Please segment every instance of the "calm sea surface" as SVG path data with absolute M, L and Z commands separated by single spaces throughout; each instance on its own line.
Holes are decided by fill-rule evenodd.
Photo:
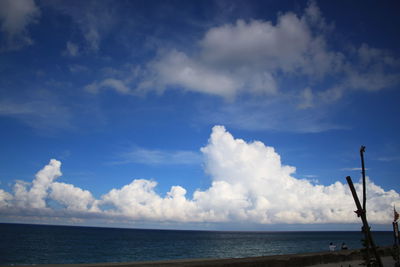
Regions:
M 296 253 L 327 251 L 329 242 L 333 242 L 339 246 L 342 242 L 346 242 L 350 248 L 361 248 L 360 240 L 362 237 L 360 232 L 230 232 L 196 231 L 150 230 L 79 227 L 9 224 L 0 224 L 0 265 L 23 264 L 118 262 L 192 258 L 225 258 L 259 256 Z M 383 246 L 392 244 L 392 232 L 374 232 L 373 234 L 376 244 Z

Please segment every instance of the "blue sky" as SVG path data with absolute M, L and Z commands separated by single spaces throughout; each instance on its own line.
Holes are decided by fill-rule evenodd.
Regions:
M 335 1 L 64 1 L 3 0 L 0 5 L 0 221 L 8 222 L 44 223 L 161 228 L 226 229 L 291 229 L 295 226 L 305 229 L 358 229 L 358 219 L 353 215 L 354 206 L 345 179 L 348 174 L 357 183 L 360 177 L 359 147 L 365 144 L 370 203 L 370 220 L 383 229 L 390 227 L 391 211 L 394 204 L 400 205 L 398 176 L 400 157 L 399 128 L 400 73 L 399 3 L 392 1 L 339 2 Z

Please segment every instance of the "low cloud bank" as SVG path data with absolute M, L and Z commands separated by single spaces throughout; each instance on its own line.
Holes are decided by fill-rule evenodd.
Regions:
M 359 222 L 354 213 L 355 206 L 348 185 L 340 182 L 327 186 L 313 183 L 307 180 L 294 178 L 295 167 L 283 165 L 280 157 L 273 147 L 269 147 L 258 141 L 250 142 L 235 138 L 222 126 L 214 126 L 207 145 L 200 149 L 203 155 L 205 170 L 213 181 L 206 191 L 196 190 L 191 197 L 186 196 L 187 191 L 179 185 L 173 187 L 163 196 L 158 194 L 155 189 L 157 184 L 154 180 L 136 179 L 121 188 L 115 188 L 97 199 L 88 191 L 70 184 L 55 182 L 61 175 L 61 162 L 53 159 L 41 170 L 36 175 L 32 182 L 16 181 L 12 194 L 0 189 L 0 214 L 4 217 L 17 218 L 26 221 L 33 217 L 40 218 L 62 217 L 72 220 L 109 219 L 124 218 L 133 222 L 138 221 L 193 223 L 207 223 L 212 222 L 229 223 L 286 224 L 303 223 L 350 223 Z M 400 195 L 393 190 L 386 191 L 369 180 L 367 187 L 368 193 L 368 216 L 371 223 L 388 224 L 391 220 L 393 205 L 400 206 Z M 357 190 L 361 192 L 361 185 L 356 183 Z

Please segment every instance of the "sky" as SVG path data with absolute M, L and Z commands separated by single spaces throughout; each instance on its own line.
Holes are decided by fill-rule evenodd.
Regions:
M 351 175 L 361 199 L 360 146 L 366 145 L 365 158 L 367 181 L 367 216 L 375 229 L 391 229 L 394 205 L 400 209 L 399 181 L 400 165 L 400 90 L 400 5 L 398 1 L 278 1 L 156 1 L 94 1 L 0 0 L 0 222 L 76 225 L 141 228 L 228 230 L 359 230 L 361 222 L 353 212 L 356 208 L 345 178 Z

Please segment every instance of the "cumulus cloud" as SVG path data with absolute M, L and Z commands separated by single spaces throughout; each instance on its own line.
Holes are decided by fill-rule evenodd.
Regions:
M 179 86 L 186 90 L 206 93 L 229 97 L 233 95 L 238 88 L 233 77 L 229 75 L 220 72 L 216 72 L 208 68 L 189 58 L 184 53 L 176 51 L 172 51 L 163 56 L 162 60 L 153 62 L 151 68 L 155 70 L 158 76 L 156 82 L 158 83 L 158 87 L 162 88 L 164 85 Z
M 304 72 L 313 72 L 310 68 L 310 61 L 317 61 L 317 53 L 310 52 L 323 50 L 323 43 L 314 40 L 306 24 L 299 18 L 292 13 L 288 13 L 280 16 L 276 26 L 268 21 L 248 21 L 238 20 L 234 25 L 229 24 L 212 28 L 205 33 L 203 39 L 199 41 L 200 52 L 192 56 L 180 51 L 171 51 L 163 54 L 153 62 L 149 64 L 149 69 L 154 75 L 153 79 L 157 87 L 168 88 L 177 86 L 185 90 L 217 95 L 230 99 L 239 93 L 248 92 L 252 94 L 272 95 L 278 91 L 277 78 L 277 71 L 294 72 L 300 70 Z M 325 61 L 324 65 L 330 62 Z M 321 71 L 322 67 L 317 70 Z
M 2 46 L 2 50 L 15 50 L 19 49 L 24 46 L 32 44 L 33 42 L 29 35 L 28 30 L 28 25 L 35 23 L 40 15 L 40 11 L 33 0 L 4 0 L 0 2 L 0 16 L 1 30 L 4 37 Z
M 54 180 L 61 176 L 62 174 L 60 170 L 61 162 L 56 160 L 52 159 L 49 164 L 37 173 L 30 187 L 26 182 L 21 181 L 17 181 L 14 187 L 14 192 L 15 196 L 14 200 L 17 207 L 40 208 L 46 208 L 46 199 L 48 195 L 48 191 Z
M 58 202 L 63 205 L 69 210 L 81 211 L 85 211 L 89 210 L 98 211 L 95 205 L 95 200 L 91 193 L 87 190 L 83 190 L 70 184 L 61 183 L 57 182 L 51 183 L 51 192 L 49 196 L 52 199 Z
M 120 189 L 114 189 L 102 197 L 100 204 L 111 204 L 116 208 L 105 212 L 114 215 L 121 215 L 128 216 L 137 220 L 150 220 L 163 221 L 167 220 L 176 221 L 193 221 L 193 217 L 195 214 L 196 208 L 194 203 L 185 198 L 186 190 L 179 186 L 172 186 L 171 189 L 164 198 L 163 198 L 155 192 L 156 182 L 142 179 L 138 179 Z
M 312 37 L 310 32 L 306 25 L 295 15 L 291 13 L 287 13 L 278 18 L 278 22 L 274 25 L 269 21 L 260 21 L 256 20 L 248 22 L 241 20 L 232 25 L 228 24 L 219 27 L 211 28 L 200 42 L 205 61 L 218 65 L 227 67 L 232 66 L 242 66 L 251 65 L 257 67 L 263 67 L 267 70 L 272 71 L 279 69 L 286 71 L 292 71 L 301 66 L 303 63 L 306 51 L 309 47 Z
M 11 206 L 10 202 L 12 201 L 13 197 L 11 194 L 1 189 L 0 190 L 0 209 L 2 208 Z
M 221 25 L 210 28 L 204 34 L 187 52 L 174 49 L 163 49 L 155 59 L 148 63 L 141 82 L 134 86 L 140 91 L 177 89 L 222 97 L 229 100 L 235 99 L 237 95 L 260 95 L 266 98 L 297 95 L 297 102 L 292 108 L 311 108 L 336 101 L 352 90 L 377 91 L 392 87 L 400 82 L 400 76 L 397 71 L 400 62 L 390 52 L 371 47 L 365 44 L 339 50 L 328 36 L 335 30 L 333 23 L 327 23 L 315 1 L 311 1 L 300 16 L 290 12 L 278 14 L 276 22 L 265 20 L 238 20 L 234 23 Z M 305 82 L 297 87 L 296 82 L 298 78 Z M 288 81 L 292 81 L 288 87 Z
M 56 201 L 63 206 L 68 216 L 81 219 L 96 218 L 125 218 L 132 221 L 185 222 L 207 223 L 211 222 L 276 224 L 311 223 L 354 223 L 359 221 L 353 211 L 355 207 L 348 185 L 339 181 L 327 186 L 309 180 L 299 179 L 294 176 L 296 168 L 282 163 L 280 156 L 274 149 L 258 141 L 250 142 L 235 138 L 222 126 L 214 126 L 207 145 L 201 149 L 204 159 L 205 172 L 211 177 L 211 186 L 205 190 L 197 190 L 189 197 L 185 188 L 175 185 L 163 196 L 156 192 L 157 181 L 137 178 L 123 187 L 113 189 L 96 200 L 90 192 L 71 185 L 54 181 L 61 175 L 59 160 L 53 160 L 41 170 L 31 184 L 18 181 L 15 186 L 13 195 L 0 189 L 0 212 L 4 215 L 15 214 L 15 207 L 28 214 L 35 210 L 43 212 L 47 216 L 52 213 L 59 214 L 61 209 L 47 204 L 48 200 Z M 389 223 L 393 205 L 400 206 L 400 195 L 393 190 L 386 191 L 368 179 L 367 187 L 368 195 L 368 218 L 373 223 Z M 356 189 L 361 192 L 361 184 L 355 183 Z
M 270 96 L 275 94 L 281 89 L 279 83 L 282 76 L 295 76 L 304 75 L 313 79 L 337 72 L 342 65 L 342 53 L 328 50 L 323 33 L 328 28 L 318 8 L 315 3 L 311 3 L 307 8 L 302 16 L 289 12 L 278 15 L 276 23 L 270 21 L 256 20 L 245 21 L 240 19 L 233 24 L 227 24 L 211 28 L 205 33 L 202 39 L 197 42 L 195 53 L 187 53 L 175 50 L 165 52 L 147 66 L 152 76 L 146 77 L 153 83 L 146 82 L 146 86 L 140 85 L 140 89 L 148 89 L 161 88 L 165 89 L 178 87 L 185 90 L 221 96 L 230 99 L 240 93 L 245 93 Z

